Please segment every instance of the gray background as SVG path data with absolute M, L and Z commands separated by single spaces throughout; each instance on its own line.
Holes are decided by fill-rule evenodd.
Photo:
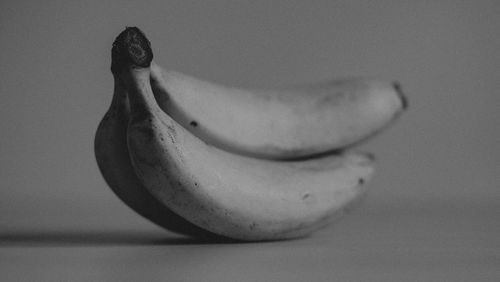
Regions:
M 0 268 L 12 278 L 48 275 L 64 264 L 68 278 L 90 273 L 100 265 L 115 265 L 110 272 L 100 268 L 95 277 L 111 280 L 114 272 L 150 273 L 151 277 L 202 277 L 220 280 L 224 269 L 239 258 L 235 249 L 199 247 L 199 252 L 176 245 L 184 256 L 179 265 L 167 273 L 160 261 L 168 261 L 171 268 L 173 259 L 161 251 L 162 246 L 134 255 L 156 266 L 138 265 L 126 254 L 127 244 L 139 244 L 170 236 L 133 213 L 108 189 L 98 171 L 93 153 L 93 139 L 96 127 L 111 101 L 110 47 L 115 36 L 127 26 L 139 26 L 153 43 L 156 61 L 165 67 L 221 83 L 250 87 L 265 87 L 352 75 L 364 75 L 399 80 L 410 101 L 410 110 L 389 130 L 362 147 L 378 155 L 379 165 L 368 199 L 350 218 L 317 236 L 319 243 L 344 246 L 343 252 L 359 263 L 357 254 L 367 261 L 358 268 L 344 261 L 346 273 L 332 272 L 331 266 L 320 263 L 300 271 L 304 275 L 314 273 L 317 280 L 339 277 L 401 278 L 413 273 L 411 265 L 416 264 L 429 271 L 415 271 L 427 279 L 457 277 L 475 272 L 465 271 L 472 261 L 482 261 L 475 270 L 487 280 L 499 274 L 499 270 L 500 168 L 500 1 L 140 1 L 4 1 L 0 1 L 0 93 L 1 97 L 0 130 L 0 250 L 11 263 L 0 262 Z M 261 273 L 261 279 L 301 279 L 293 265 L 279 265 L 267 271 L 264 264 L 250 264 L 253 268 L 231 272 L 241 278 L 246 274 Z M 373 235 L 383 242 L 400 242 L 400 246 L 414 247 L 417 253 L 391 253 L 389 246 L 376 245 L 380 253 L 371 256 L 362 251 L 366 237 L 352 237 L 360 233 Z M 341 263 L 336 251 L 321 253 L 315 240 L 278 246 L 279 257 L 305 243 L 311 253 Z M 100 246 L 103 252 L 85 253 L 83 262 L 76 256 L 70 257 L 59 245 Z M 247 253 L 240 249 L 247 259 L 262 260 L 273 245 Z M 437 268 L 440 262 L 450 262 L 450 241 L 465 249 L 452 249 L 453 268 Z M 221 258 L 222 264 L 202 264 L 210 260 L 192 256 L 200 253 Z M 390 267 L 407 256 L 417 258 L 401 268 Z M 118 254 L 105 252 L 113 244 L 119 244 L 126 250 Z M 60 260 L 54 264 L 39 264 L 48 253 Z M 309 256 L 299 256 L 298 265 L 308 265 Z M 192 259 L 204 266 L 200 269 L 190 269 Z M 37 245 L 38 258 L 29 248 Z M 385 262 L 392 271 L 381 272 Z M 420 253 L 432 249 L 443 251 L 438 253 Z M 381 255 L 386 260 L 372 265 Z

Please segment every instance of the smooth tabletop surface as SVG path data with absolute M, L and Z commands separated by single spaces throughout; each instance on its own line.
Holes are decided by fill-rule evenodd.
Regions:
M 420 206 L 406 205 L 395 205 L 391 207 L 376 207 L 366 203 L 336 223 L 304 239 L 288 241 L 260 243 L 244 243 L 202 242 L 168 233 L 148 224 L 134 228 L 116 225 L 112 228 L 99 226 L 84 228 L 75 226 L 70 229 L 12 227 L 2 229 L 0 236 L 0 271 L 3 281 L 500 281 L 500 207 L 491 205 L 473 206 L 459 203 Z

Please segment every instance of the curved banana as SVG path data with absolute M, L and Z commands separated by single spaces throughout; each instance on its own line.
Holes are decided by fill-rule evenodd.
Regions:
M 341 149 L 363 141 L 381 131 L 393 122 L 407 106 L 407 101 L 398 83 L 360 78 L 342 79 L 272 90 L 254 90 L 229 87 L 197 79 L 177 72 L 164 70 L 159 65 L 152 63 L 151 68 L 152 85 L 155 97 L 161 108 L 176 121 L 200 138 L 218 147 L 240 154 L 269 159 L 295 159 L 313 156 Z
M 128 206 L 145 218 L 162 227 L 174 232 L 198 237 L 211 238 L 213 234 L 192 224 L 176 214 L 166 207 L 152 196 L 143 186 L 137 177 L 133 169 L 130 159 L 127 146 L 127 129 L 130 111 L 127 96 L 126 90 L 120 81 L 114 75 L 114 91 L 112 101 L 110 106 L 104 117 L 99 124 L 94 141 L 95 156 L 100 170 L 105 180 L 115 194 Z
M 131 110 L 131 117 L 127 133 L 129 152 L 135 172 L 144 185 L 158 200 L 189 221 L 214 233 L 239 240 L 271 240 L 293 238 L 307 235 L 321 227 L 337 216 L 348 206 L 357 200 L 365 190 L 363 185 L 373 174 L 373 158 L 369 155 L 357 154 L 335 155 L 300 161 L 284 162 L 256 159 L 230 153 L 209 145 L 189 132 L 161 110 L 155 100 L 150 83 L 150 71 L 148 66 L 153 54 L 137 32 L 130 31 L 129 44 L 124 46 L 121 51 L 122 67 L 121 77 L 127 85 Z

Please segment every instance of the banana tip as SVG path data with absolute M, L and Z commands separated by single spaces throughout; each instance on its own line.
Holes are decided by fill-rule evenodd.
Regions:
M 120 71 L 128 67 L 149 67 L 153 58 L 153 54 L 150 42 L 142 31 L 136 27 L 126 27 L 127 28 L 117 36 L 113 44 L 112 51 L 112 59 L 111 70 L 114 72 Z
M 407 98 L 403 91 L 400 83 L 396 81 L 394 82 L 393 83 L 393 87 L 397 93 L 400 98 L 402 105 L 402 107 L 404 110 L 408 108 L 409 107 L 409 103 Z

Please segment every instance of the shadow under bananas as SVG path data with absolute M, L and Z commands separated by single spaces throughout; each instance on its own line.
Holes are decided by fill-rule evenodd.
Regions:
M 8 231 L 4 232 L 0 231 L 0 248 L 11 247 L 64 247 L 93 246 L 121 246 L 186 245 L 226 244 L 235 244 L 248 243 L 226 238 L 204 238 L 184 237 L 180 235 L 172 234 L 159 235 L 155 233 L 128 231 L 83 231 L 73 230 L 69 231 L 45 230 L 24 230 L 22 231 Z

